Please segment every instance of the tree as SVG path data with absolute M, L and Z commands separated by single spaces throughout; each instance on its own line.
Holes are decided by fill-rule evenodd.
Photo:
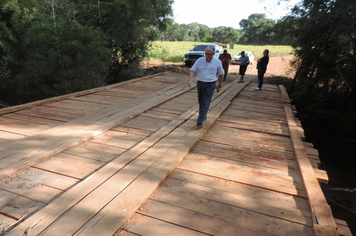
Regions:
M 108 2 L 104 2 L 96 0 L 81 0 L 76 4 L 81 7 L 80 11 L 76 13 L 78 21 L 84 24 L 88 23 L 92 26 L 98 27 L 107 38 L 106 44 L 112 53 L 111 58 L 112 62 L 110 66 L 109 78 L 108 82 L 113 83 L 132 78 L 136 75 L 140 64 L 146 55 L 148 50 L 150 41 L 155 40 L 160 32 L 164 30 L 169 22 L 168 16 L 172 14 L 171 7 L 173 0 L 115 0 Z
M 295 16 L 286 16 L 279 20 L 278 20 L 273 29 L 272 28 L 273 36 L 268 40 L 271 44 L 280 45 L 292 45 L 298 36 L 299 35 L 295 35 L 295 32 L 297 28 Z
M 235 43 L 238 41 L 239 37 L 239 32 L 233 28 L 231 27 L 219 26 L 221 27 L 214 28 L 213 30 L 212 37 L 210 41 L 213 42 L 217 42 L 226 44 L 229 43 Z
M 315 104 L 311 110 L 320 110 L 315 108 L 325 107 L 333 111 L 327 115 L 319 113 L 315 113 L 315 118 L 319 119 L 319 122 L 326 120 L 337 125 L 338 133 L 356 133 L 356 67 L 354 66 L 356 62 L 356 2 L 352 0 L 331 0 L 327 1 L 315 0 L 304 0 L 303 4 L 294 8 L 294 12 L 297 16 L 297 27 L 295 33 L 298 36 L 293 46 L 297 49 L 296 51 L 300 64 L 292 85 L 291 91 L 295 100 L 302 104 Z
M 31 101 L 99 86 L 132 78 L 146 54 L 149 46 L 149 42 L 155 39 L 158 32 L 163 31 L 168 23 L 168 17 L 172 12 L 171 8 L 172 0 L 116 0 L 103 2 L 99 0 L 79 0 L 75 1 L 61 0 L 40 0 L 36 1 L 28 0 L 19 1 L 13 0 L 1 0 L 0 5 L 0 19 L 0 100 L 13 104 Z
M 273 34 L 272 30 L 275 25 L 274 21 L 266 18 L 265 14 L 252 14 L 247 18 L 249 19 L 244 19 L 240 21 L 239 26 L 243 29 L 244 37 L 241 38 L 239 42 L 241 43 L 260 44 L 266 44 Z
M 105 85 L 106 73 L 110 56 L 109 52 L 102 42 L 103 38 L 98 30 L 75 23 L 68 12 L 68 5 L 55 4 L 55 2 L 39 1 L 32 5 L 30 1 L 20 4 L 16 1 L 9 1 L 2 5 L 0 31 L 0 38 L 2 55 L 1 60 L 6 63 L 9 72 L 8 77 L 0 77 L 1 100 L 13 104 L 21 103 L 45 98 L 73 92 L 94 87 Z

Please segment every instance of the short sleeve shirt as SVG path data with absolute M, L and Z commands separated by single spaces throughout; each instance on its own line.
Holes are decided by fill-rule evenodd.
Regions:
M 244 57 L 240 57 L 239 59 L 240 63 L 240 65 L 248 65 L 250 63 L 249 58 L 246 54 Z
M 213 57 L 211 61 L 207 62 L 205 57 L 201 57 L 196 61 L 191 69 L 191 71 L 193 71 L 197 73 L 197 80 L 203 82 L 213 82 L 217 80 L 219 75 L 223 75 L 224 74 L 224 70 L 223 70 L 221 61 L 216 58 Z

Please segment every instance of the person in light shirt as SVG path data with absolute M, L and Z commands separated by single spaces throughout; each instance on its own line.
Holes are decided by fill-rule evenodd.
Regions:
M 241 53 L 241 57 L 239 59 L 240 64 L 239 71 L 239 75 L 241 76 L 240 79 L 239 83 L 243 83 L 244 81 L 244 76 L 247 69 L 248 64 L 250 63 L 249 58 L 246 54 L 245 56 L 245 51 L 242 51 Z
M 193 77 L 196 72 L 197 76 L 197 87 L 199 107 L 199 116 L 197 122 L 197 129 L 201 129 L 203 125 L 204 120 L 206 119 L 207 115 L 215 88 L 219 93 L 222 87 L 224 72 L 221 61 L 218 59 L 213 57 L 215 53 L 215 47 L 211 46 L 208 46 L 205 51 L 205 57 L 201 57 L 196 61 L 190 71 L 188 83 L 189 88 L 193 86 Z M 218 86 L 216 86 L 216 81 L 218 81 Z

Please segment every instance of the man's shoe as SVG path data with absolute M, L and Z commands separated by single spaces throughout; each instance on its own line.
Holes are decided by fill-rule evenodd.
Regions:
M 261 90 L 261 87 L 260 89 L 257 85 L 254 90 L 257 90 L 255 91 L 260 90 Z
M 197 125 L 197 129 L 201 129 L 202 128 L 202 124 L 198 123 Z

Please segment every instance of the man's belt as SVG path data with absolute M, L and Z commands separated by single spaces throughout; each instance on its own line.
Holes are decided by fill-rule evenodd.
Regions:
M 207 84 L 211 84 L 216 82 L 217 81 L 209 82 L 198 81 L 198 83 Z

